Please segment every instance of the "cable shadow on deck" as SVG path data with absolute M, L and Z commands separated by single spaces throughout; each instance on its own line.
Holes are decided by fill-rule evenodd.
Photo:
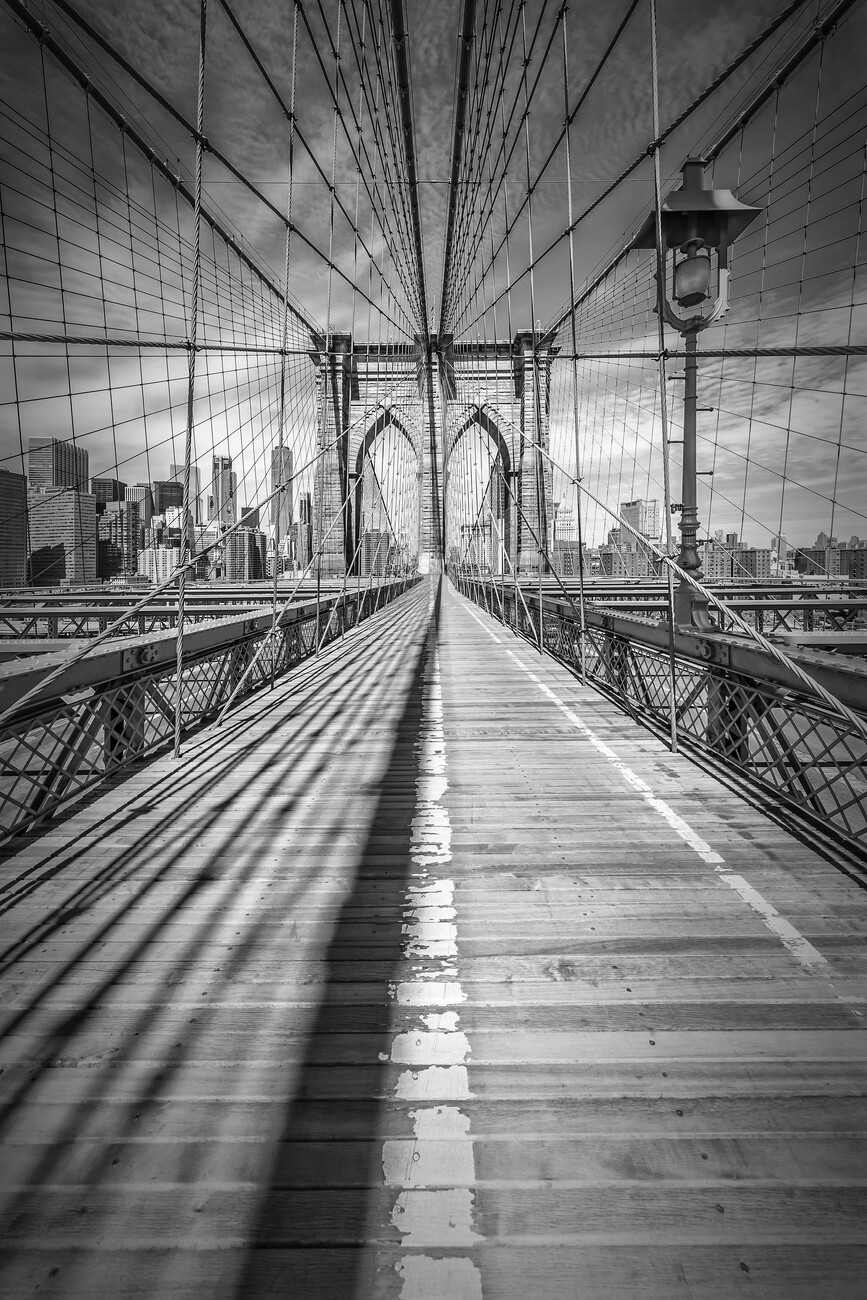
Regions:
M 375 1223 L 377 1192 L 383 1188 L 382 1145 L 385 1105 L 393 1075 L 390 1053 L 395 1029 L 393 991 L 400 965 L 406 958 L 405 907 L 413 868 L 411 855 L 426 677 L 436 638 L 429 635 L 420 645 L 389 763 L 379 782 L 379 793 L 369 832 L 325 953 L 324 993 L 308 1032 L 306 1051 L 275 1147 L 270 1185 L 263 1187 L 262 1201 L 234 1298 L 314 1294 L 318 1300 L 347 1300 L 368 1295 L 374 1253 L 369 1247 L 371 1223 Z M 432 618 L 433 630 L 438 625 L 441 593 L 438 587 Z M 366 917 L 376 937 L 358 936 Z
M 192 1055 L 204 1065 L 212 1055 L 213 1013 L 189 1020 L 189 1012 L 170 1008 L 191 984 L 205 979 L 213 1003 L 254 977 L 258 952 L 285 953 L 289 922 L 320 882 L 341 828 L 335 816 L 323 822 L 313 787 L 324 787 L 333 747 L 311 755 L 304 771 L 298 770 L 298 754 L 337 727 L 360 783 L 364 772 L 363 740 L 386 710 L 396 671 L 406 680 L 403 658 L 406 633 L 415 636 L 421 614 L 416 600 L 391 621 L 394 635 L 366 646 L 358 662 L 335 662 L 330 668 L 331 686 L 321 691 L 313 682 L 307 703 L 291 707 L 288 720 L 278 713 L 264 730 L 281 757 L 265 751 L 233 790 L 239 799 L 256 787 L 258 800 L 232 816 L 230 798 L 210 808 L 196 809 L 200 783 L 232 768 L 233 758 L 223 756 L 228 729 L 199 746 L 209 762 L 185 791 L 173 815 L 195 814 L 159 854 L 144 827 L 127 849 L 119 845 L 120 883 L 110 861 L 98 896 L 113 884 L 131 887 L 132 894 L 62 962 L 53 979 L 35 985 L 26 1005 L 8 1019 L 4 1034 L 23 1034 L 22 1049 L 32 1064 L 6 1074 L 2 1120 L 13 1124 L 20 1104 L 30 1112 L 44 1082 L 60 1078 L 48 1065 L 74 1061 L 82 1053 L 103 1068 L 70 1072 L 74 1090 L 64 1097 L 50 1143 L 36 1146 L 24 1172 L 27 1183 L 64 1182 L 72 1146 L 87 1132 L 109 1130 L 117 1155 L 108 1168 L 102 1143 L 74 1159 L 76 1183 L 92 1188 L 87 1197 L 108 1195 L 103 1213 L 112 1215 L 111 1185 L 127 1165 L 125 1146 L 154 1119 Z M 276 834 L 289 821 L 308 861 L 259 884 L 253 879 L 262 873 L 262 835 Z M 123 987 L 140 981 L 141 961 L 154 962 L 153 948 L 165 942 L 174 924 L 188 921 L 183 941 L 147 982 L 146 1005 L 120 997 Z M 103 961 L 99 952 L 137 908 L 141 928 L 117 957 Z M 256 1015 L 242 1018 L 237 1059 L 258 1055 Z M 270 907 L 243 914 L 238 899 L 271 887 Z M 241 929 L 215 950 L 214 931 L 230 922 Z M 212 837 L 205 855 L 186 857 L 202 834 Z M 158 1075 L 142 1073 L 141 1055 L 153 1058 Z M 254 710 L 261 724 L 274 706 L 264 702 Z M 63 983 L 63 1003 L 55 1008 L 53 995 Z M 251 720 L 247 714 L 237 725 L 241 733 Z M 186 1160 L 187 1174 L 195 1187 L 195 1172 Z M 368 679 L 363 690 L 357 685 L 359 671 Z M 274 930 L 274 913 L 286 930 Z M 57 917 L 55 931 L 68 923 Z

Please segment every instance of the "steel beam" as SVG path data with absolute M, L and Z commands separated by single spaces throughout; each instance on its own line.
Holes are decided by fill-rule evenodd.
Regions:
M 709 666 L 724 667 L 739 675 L 801 694 L 807 694 L 805 686 L 793 672 L 770 657 L 747 637 L 708 630 L 698 630 L 688 633 L 678 629 L 674 638 L 674 650 L 679 657 Z M 867 667 L 825 651 L 787 648 L 787 655 L 843 703 L 856 712 L 867 715 Z M 668 625 L 651 623 L 623 614 L 606 613 L 589 607 L 584 611 L 587 627 L 595 627 L 630 641 L 661 652 L 667 652 L 670 644 Z M 573 608 L 568 602 L 545 596 L 545 610 L 568 620 L 574 620 Z M 531 608 L 537 606 L 537 598 L 527 592 L 526 599 Z
M 123 637 L 104 643 L 82 660 L 72 665 L 54 681 L 45 697 L 37 697 L 28 708 L 28 712 L 40 712 L 50 700 L 88 689 L 95 689 L 125 678 L 133 679 L 145 671 L 154 672 L 175 662 L 177 635 L 173 629 L 140 636 Z M 193 660 L 263 636 L 272 626 L 273 611 L 269 605 L 243 615 L 196 624 L 187 629 L 184 639 L 185 660 Z M 67 660 L 70 651 L 40 655 L 0 665 L 0 712 L 4 712 Z M 278 626 L 286 628 L 316 615 L 316 600 L 290 607 L 279 620 Z M 402 584 L 382 584 L 390 588 Z

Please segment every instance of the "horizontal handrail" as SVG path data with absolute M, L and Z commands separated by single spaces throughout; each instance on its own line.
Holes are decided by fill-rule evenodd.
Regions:
M 720 763 L 772 798 L 793 824 L 810 823 L 862 860 L 867 860 L 867 748 L 861 728 L 867 719 L 867 672 L 863 665 L 817 650 L 786 649 L 791 669 L 742 634 L 677 628 L 672 639 L 668 625 L 585 606 L 583 631 L 569 602 L 543 595 L 541 620 L 538 594 L 527 592 L 520 601 L 513 591 L 459 576 L 455 581 L 461 591 L 518 634 L 584 676 L 584 680 L 618 702 L 634 718 L 668 734 L 672 714 L 671 664 L 674 660 L 674 704 L 679 745 Z M 854 713 L 854 722 L 830 707 L 817 691 L 823 686 Z M 808 671 L 817 684 L 816 694 L 795 674 L 795 666 Z
M 173 743 L 176 709 L 180 707 L 184 732 L 218 716 L 228 700 L 260 690 L 385 607 L 421 580 L 415 578 L 291 606 L 279 617 L 276 637 L 271 607 L 191 626 L 185 635 L 180 703 L 177 698 L 176 633 L 167 631 L 121 638 L 99 645 L 91 655 L 70 663 L 65 653 L 35 655 L 0 666 L 0 711 L 8 713 L 0 731 L 0 840 L 27 831 L 129 763 L 161 752 Z

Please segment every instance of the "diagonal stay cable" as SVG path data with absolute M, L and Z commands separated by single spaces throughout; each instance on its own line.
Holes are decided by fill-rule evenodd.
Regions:
M 147 140 L 128 123 L 104 94 L 95 87 L 89 75 L 81 70 L 71 56 L 51 35 L 47 28 L 34 17 L 21 0 L 3 0 L 26 25 L 44 48 L 50 52 L 136 145 L 172 182 L 190 205 L 194 207 L 194 197 L 185 183 L 157 158 Z M 196 128 L 104 38 L 86 23 L 67 0 L 53 0 L 93 39 L 95 43 L 182 125 L 193 140 L 197 139 Z M 275 204 L 220 150 L 204 137 L 202 147 L 286 227 L 285 213 Z M 295 224 L 292 232 L 331 270 L 366 299 L 367 295 L 341 268 L 329 260 L 313 239 Z M 293 303 L 292 311 L 312 332 L 317 327 Z M 387 313 L 383 313 L 391 324 L 403 333 L 405 328 Z M 261 271 L 242 253 L 249 265 L 261 276 Z M 208 223 L 217 228 L 215 218 L 206 217 Z M 228 240 L 226 232 L 219 230 L 221 237 Z M 275 290 L 282 299 L 282 294 L 275 286 Z
M 556 138 L 547 156 L 539 168 L 532 185 L 512 215 L 510 222 L 496 248 L 491 254 L 488 265 L 483 272 L 483 276 L 488 274 L 515 226 L 520 215 L 554 158 L 569 129 L 572 125 L 618 44 L 623 33 L 641 0 L 631 0 L 626 12 L 572 108 L 568 108 L 562 129 Z M 569 229 L 573 230 L 572 222 L 570 218 Z
M 806 0 L 794 0 L 720 72 L 696 98 L 662 130 L 658 137 L 654 140 L 607 185 L 600 195 L 584 208 L 573 221 L 570 227 L 559 234 L 535 257 L 534 266 L 538 265 L 612 193 L 648 158 L 651 149 L 658 148 L 691 116 L 804 4 Z M 527 266 L 513 278 L 512 287 L 529 274 L 531 267 Z M 857 0 L 841 0 L 838 9 L 849 8 Z M 464 327 L 470 330 L 482 316 L 477 316 Z M 556 322 L 558 327 L 569 317 L 567 312 L 562 321 Z M 552 332 L 548 329 L 546 336 Z
M 327 174 L 307 139 L 297 119 L 297 113 L 286 103 L 253 43 L 227 0 L 218 0 L 240 39 L 285 117 L 293 126 L 294 135 L 306 152 L 317 172 L 325 185 L 331 186 Z M 367 245 L 356 223 L 336 193 L 335 202 L 367 256 L 372 259 L 374 254 Z

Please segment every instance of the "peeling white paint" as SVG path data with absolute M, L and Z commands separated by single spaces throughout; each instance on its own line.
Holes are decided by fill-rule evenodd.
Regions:
M 432 1258 L 420 1255 L 403 1258 L 398 1266 L 398 1271 L 404 1282 L 402 1297 L 415 1297 L 419 1300 L 441 1300 L 446 1297 L 450 1300 L 482 1300 L 481 1278 L 478 1270 L 469 1258 L 463 1257 Z
M 449 1065 L 466 1063 L 470 1051 L 468 1037 L 462 1032 L 445 1032 L 410 1031 L 396 1035 L 391 1048 L 391 1059 L 397 1063 L 422 1066 L 437 1065 Z
M 408 887 L 402 927 L 404 956 L 414 976 L 390 988 L 396 1004 L 405 1010 L 403 1026 L 391 1043 L 390 1060 L 407 1068 L 400 1072 L 394 1089 L 395 1100 L 425 1103 L 410 1111 L 413 1135 L 383 1142 L 382 1163 L 384 1184 L 400 1189 L 390 1218 L 407 1252 L 395 1265 L 402 1280 L 401 1300 L 482 1300 L 481 1274 L 470 1255 L 436 1256 L 428 1251 L 472 1249 L 481 1239 L 475 1228 L 475 1163 L 469 1116 L 455 1104 L 471 1097 L 467 1065 L 472 1050 L 456 1009 L 467 999 L 457 978 L 458 934 L 453 880 L 427 874 L 430 868 L 441 869 L 451 861 L 451 826 L 444 800 L 448 784 L 439 665 L 435 647 L 428 666 L 418 749 L 418 772 L 410 851 L 416 881 Z
M 414 1246 L 448 1248 L 473 1245 L 481 1239 L 473 1229 L 473 1195 L 469 1188 L 451 1187 L 442 1189 L 408 1189 L 400 1194 L 392 1214 L 392 1222 L 402 1236 L 402 1245 L 408 1247 Z M 402 1296 L 410 1295 L 404 1288 Z
M 453 1032 L 457 1030 L 458 1024 L 458 1014 L 455 1012 L 448 1012 L 444 1013 L 436 1013 L 425 1015 L 420 1017 L 421 1021 L 426 1025 L 429 1030 L 438 1030 L 446 1032 Z
M 415 1100 L 457 1100 L 471 1098 L 467 1068 L 459 1065 L 449 1066 L 432 1065 L 415 1071 L 408 1070 L 401 1073 L 396 1084 L 395 1095 L 398 1099 Z
M 428 983 L 422 984 L 402 982 L 393 987 L 393 995 L 398 1004 L 406 1006 L 447 1006 L 458 1005 L 466 1001 L 466 996 L 459 982 L 445 982 L 433 979 Z

